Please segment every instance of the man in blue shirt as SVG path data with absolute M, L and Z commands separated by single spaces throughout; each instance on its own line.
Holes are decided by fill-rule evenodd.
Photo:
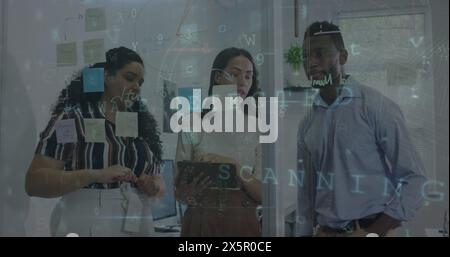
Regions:
M 381 236 L 391 236 L 395 228 L 400 226 L 401 222 L 410 220 L 423 202 L 421 192 L 425 181 L 423 165 L 413 145 L 405 124 L 404 118 L 398 105 L 375 90 L 361 84 L 345 73 L 344 68 L 348 56 L 340 30 L 337 26 L 327 22 L 317 22 L 310 25 L 305 33 L 303 46 L 305 71 L 313 86 L 320 89 L 307 116 L 300 124 L 298 135 L 298 156 L 300 177 L 304 183 L 299 187 L 296 232 L 297 236 L 365 236 L 371 232 Z

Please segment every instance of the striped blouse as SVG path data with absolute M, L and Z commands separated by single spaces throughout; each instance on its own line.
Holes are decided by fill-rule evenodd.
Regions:
M 64 161 L 64 170 L 69 171 L 81 169 L 102 169 L 114 165 L 121 165 L 130 168 L 137 177 L 142 173 L 153 175 L 160 173 L 160 168 L 147 142 L 141 137 L 136 138 L 122 137 L 115 136 L 115 124 L 106 119 L 104 112 L 98 104 L 96 106 L 89 106 L 89 111 L 83 113 L 79 107 L 74 107 L 68 112 L 64 112 L 58 115 L 53 115 L 44 131 L 40 133 L 40 138 L 35 153 L 49 157 L 58 160 Z M 83 118 L 105 119 L 105 131 L 106 139 L 104 143 L 92 142 L 85 142 L 85 130 Z M 59 120 L 74 119 L 77 136 L 77 143 L 58 143 L 56 135 L 56 125 Z M 85 188 L 106 189 L 120 187 L 120 182 L 107 184 L 95 183 L 90 184 Z

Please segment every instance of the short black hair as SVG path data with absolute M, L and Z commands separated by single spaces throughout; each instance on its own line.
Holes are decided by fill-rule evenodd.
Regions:
M 308 37 L 313 37 L 323 35 L 328 35 L 331 37 L 332 41 L 337 49 L 340 51 L 345 50 L 345 46 L 343 38 L 340 30 L 338 26 L 332 23 L 326 21 L 322 21 L 322 22 L 317 21 L 308 26 L 308 27 L 305 32 L 304 36 L 304 40 Z

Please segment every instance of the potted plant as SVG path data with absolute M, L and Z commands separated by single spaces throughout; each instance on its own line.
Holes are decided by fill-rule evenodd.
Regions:
M 292 44 L 290 48 L 288 50 L 284 55 L 286 63 L 290 64 L 291 68 L 291 72 L 290 74 L 287 78 L 287 80 L 290 85 L 291 86 L 295 86 L 299 87 L 304 76 L 302 76 L 301 69 L 303 62 L 303 49 L 297 44 Z
M 291 45 L 291 46 L 288 50 L 284 55 L 285 58 L 287 63 L 291 65 L 294 71 L 299 71 L 301 66 L 303 62 L 303 49 L 299 46 L 296 43 L 295 45 Z

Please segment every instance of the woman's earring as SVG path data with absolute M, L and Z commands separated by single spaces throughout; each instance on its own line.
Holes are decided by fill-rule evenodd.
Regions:
M 109 76 L 107 72 L 105 70 L 104 77 L 104 86 L 105 90 L 106 88 L 109 83 Z
M 219 83 L 219 79 L 220 73 L 216 71 L 214 77 L 214 83 L 217 84 Z

